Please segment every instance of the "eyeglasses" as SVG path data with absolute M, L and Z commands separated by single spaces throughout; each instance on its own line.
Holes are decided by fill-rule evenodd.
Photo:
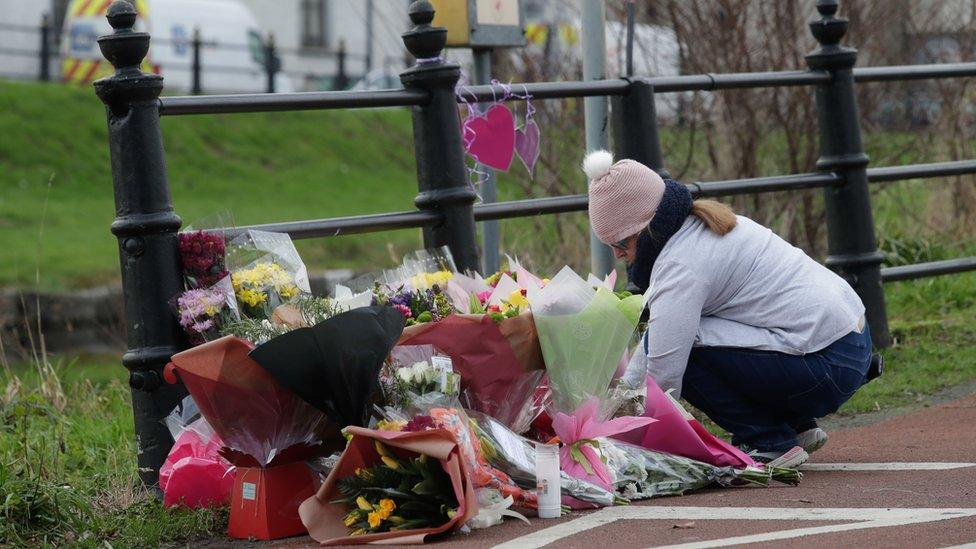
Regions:
M 628 243 L 629 237 L 615 243 L 610 244 L 610 246 L 618 250 L 623 251 L 627 251 L 628 247 Z

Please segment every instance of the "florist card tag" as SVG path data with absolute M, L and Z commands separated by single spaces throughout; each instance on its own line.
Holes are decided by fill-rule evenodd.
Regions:
M 453 365 L 452 361 L 449 357 L 439 356 L 431 356 L 431 363 L 433 367 L 438 373 L 438 377 L 440 385 L 442 391 L 446 392 L 448 384 L 448 374 L 453 372 Z
M 525 470 L 531 471 L 535 469 L 535 465 L 530 461 L 525 451 L 524 444 L 521 438 L 513 433 L 507 428 L 498 423 L 494 420 L 490 420 L 490 428 L 493 436 L 502 448 L 505 457 L 518 465 Z

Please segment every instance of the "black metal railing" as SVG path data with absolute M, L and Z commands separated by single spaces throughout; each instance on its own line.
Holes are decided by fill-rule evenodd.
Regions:
M 328 92 L 218 96 L 161 97 L 162 78 L 138 71 L 149 44 L 149 35 L 132 31 L 136 13 L 128 3 L 116 1 L 107 16 L 115 32 L 99 39 L 100 48 L 116 68 L 115 76 L 98 82 L 95 89 L 108 108 L 110 150 L 118 216 L 111 229 L 119 240 L 129 350 L 121 361 L 129 369 L 140 449 L 139 463 L 143 481 L 152 485 L 171 441 L 160 419 L 183 395 L 178 387 L 161 385 L 161 368 L 182 343 L 167 302 L 181 289 L 176 238 L 181 222 L 174 212 L 168 188 L 160 127 L 160 116 L 411 106 L 419 190 L 413 211 L 257 225 L 252 227 L 287 233 L 301 239 L 421 227 L 426 246 L 449 246 L 460 269 L 478 269 L 476 222 L 586 210 L 586 195 L 551 197 L 474 205 L 476 196 L 468 186 L 455 89 L 461 70 L 439 57 L 446 43 L 446 30 L 432 27 L 433 9 L 428 2 L 416 1 L 409 8 L 414 27 L 403 35 L 404 44 L 419 62 L 400 74 L 403 89 L 362 93 Z M 809 69 L 762 73 L 714 74 L 590 81 L 511 84 L 542 100 L 602 95 L 612 97 L 612 132 L 617 155 L 641 162 L 666 175 L 656 124 L 654 94 L 690 91 L 779 86 L 811 86 L 815 88 L 820 130 L 818 172 L 686 184 L 694 195 L 700 197 L 824 188 L 829 254 L 826 263 L 849 281 L 865 304 L 875 340 L 882 347 L 890 342 L 881 283 L 976 270 L 976 257 L 881 269 L 883 255 L 877 250 L 868 183 L 976 173 L 976 160 L 870 168 L 863 150 L 854 92 L 855 83 L 976 76 L 976 63 L 855 68 L 856 50 L 839 45 L 847 29 L 847 20 L 836 17 L 837 1 L 818 0 L 819 19 L 809 25 L 820 46 L 806 58 Z M 483 101 L 506 96 L 498 86 L 466 87 L 464 101 Z
M 364 65 L 368 55 L 347 52 L 345 42 L 340 40 L 337 48 L 331 50 L 323 48 L 316 49 L 316 57 L 330 57 L 335 60 L 335 71 L 331 73 L 291 70 L 284 67 L 281 59 L 282 55 L 304 55 L 308 53 L 306 49 L 277 46 L 273 33 L 263 36 L 253 35 L 253 43 L 230 43 L 205 38 L 200 28 L 195 28 L 191 36 L 153 39 L 152 47 L 169 47 L 181 51 L 187 58 L 186 62 L 166 63 L 165 71 L 185 71 L 188 75 L 188 91 L 196 96 L 205 92 L 207 81 L 219 81 L 224 77 L 236 75 L 249 76 L 255 80 L 247 86 L 273 93 L 277 91 L 278 75 L 285 75 L 295 82 L 304 81 L 307 89 L 345 90 L 360 77 L 348 71 L 349 61 L 357 61 Z M 0 76 L 46 81 L 61 80 L 61 76 L 52 72 L 59 58 L 58 44 L 61 37 L 53 26 L 49 15 L 45 12 L 37 25 L 0 22 L 0 36 L 13 37 L 18 46 L 14 47 L 0 46 L 0 56 L 36 61 L 36 70 L 33 66 L 18 70 L 0 66 Z M 239 52 L 250 62 L 238 64 L 212 62 L 214 52 Z M 27 46 L 34 43 L 39 45 L 35 48 Z

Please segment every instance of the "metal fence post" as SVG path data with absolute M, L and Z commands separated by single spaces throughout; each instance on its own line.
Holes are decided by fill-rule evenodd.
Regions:
M 664 167 L 662 151 L 658 132 L 653 87 L 649 82 L 641 79 L 631 79 L 627 94 L 613 97 L 611 101 L 611 125 L 615 151 L 618 157 L 630 159 L 640 162 L 654 170 L 663 177 L 670 177 L 669 173 Z
M 158 483 L 158 471 L 172 444 L 172 439 L 162 420 L 185 395 L 184 387 L 162 383 L 161 371 L 172 355 L 180 350 L 182 338 L 169 303 L 182 287 L 176 235 L 182 220 L 174 213 L 168 185 L 164 152 L 159 122 L 158 98 L 163 88 L 162 76 L 140 72 L 139 67 L 149 48 L 150 34 L 132 31 L 136 18 L 136 9 L 124 0 L 115 0 L 106 14 L 114 33 L 97 38 L 102 54 L 116 69 L 115 75 L 94 82 L 96 93 L 106 106 L 116 214 L 110 230 L 118 237 L 125 311 L 128 351 L 123 355 L 122 363 L 129 370 L 138 452 L 139 475 L 146 486 Z
M 348 88 L 349 84 L 349 79 L 346 70 L 346 46 L 344 40 L 340 40 L 339 43 L 337 53 L 337 71 L 332 85 L 333 90 L 344 90 Z
M 39 79 L 42 81 L 50 81 L 50 59 L 51 55 L 50 48 L 50 38 L 51 22 L 49 13 L 43 13 L 40 29 L 39 72 Z
M 275 77 L 278 70 L 278 61 L 276 55 L 276 50 L 274 34 L 269 32 L 265 50 L 265 58 L 266 80 L 267 78 L 266 89 L 267 93 L 275 93 Z
M 202 93 L 201 72 L 201 55 L 202 41 L 200 27 L 195 27 L 192 40 L 192 74 L 191 93 L 194 95 L 199 95 Z
M 805 57 L 811 70 L 827 70 L 833 78 L 829 84 L 819 85 L 816 89 L 821 154 L 816 166 L 820 171 L 836 172 L 844 177 L 843 185 L 825 188 L 825 200 L 829 253 L 826 263 L 848 281 L 862 299 L 875 344 L 881 348 L 890 344 L 880 270 L 884 255 L 877 249 L 866 172 L 869 160 L 862 146 L 852 69 L 857 59 L 857 50 L 839 44 L 847 30 L 848 20 L 834 16 L 838 9 L 838 0 L 818 0 L 816 6 L 821 18 L 810 23 L 810 28 L 820 47 Z
M 468 184 L 455 89 L 461 70 L 457 64 L 445 62 L 441 55 L 447 39 L 447 29 L 430 26 L 434 16 L 434 7 L 428 1 L 417 1 L 410 4 L 409 15 L 414 27 L 402 35 L 405 46 L 416 59 L 416 64 L 400 74 L 401 81 L 406 88 L 426 90 L 430 95 L 429 103 L 412 108 L 414 142 L 419 189 L 415 204 L 419 209 L 436 211 L 444 217 L 440 224 L 422 229 L 426 247 L 449 246 L 458 269 L 479 269 L 476 231 L 473 210 L 476 194 Z

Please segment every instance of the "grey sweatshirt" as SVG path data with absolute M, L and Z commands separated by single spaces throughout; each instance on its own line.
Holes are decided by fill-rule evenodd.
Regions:
M 693 346 L 728 347 L 776 351 L 796 356 L 819 351 L 850 332 L 861 328 L 865 309 L 860 299 L 846 281 L 776 235 L 769 229 L 743 216 L 738 216 L 738 226 L 725 236 L 716 236 L 698 217 L 690 216 L 664 247 L 651 271 L 649 289 L 649 318 L 647 331 L 624 379 L 632 385 L 649 373 L 663 390 L 673 388 L 680 394 L 682 378 Z

